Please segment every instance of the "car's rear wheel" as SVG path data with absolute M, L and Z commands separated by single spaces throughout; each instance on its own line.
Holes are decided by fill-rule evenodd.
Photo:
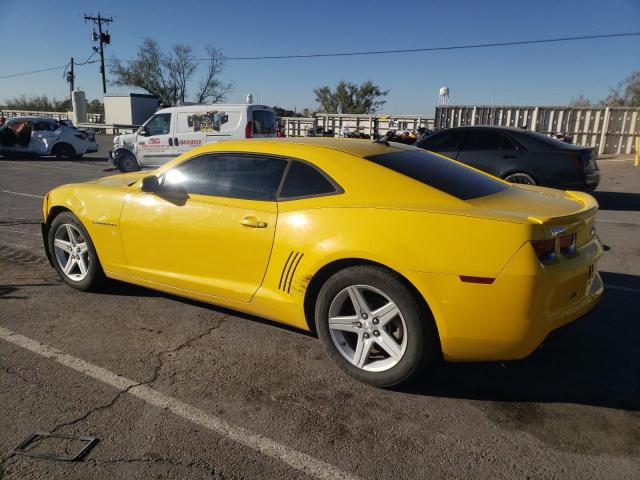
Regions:
M 334 362 L 342 369 L 357 380 L 379 387 L 392 387 L 406 382 L 419 373 L 435 356 L 437 349 L 436 335 L 432 320 L 400 277 L 392 271 L 376 266 L 357 266 L 344 269 L 331 276 L 320 290 L 315 309 L 316 326 L 320 339 Z
M 76 156 L 76 152 L 72 145 L 65 143 L 60 143 L 55 145 L 52 149 L 52 155 L 59 159 L 65 159 L 72 158 Z
M 48 237 L 48 247 L 54 267 L 64 281 L 75 288 L 82 290 L 90 290 L 98 287 L 105 277 L 94 246 L 88 233 L 78 218 L 70 212 L 63 212 L 56 216 L 50 225 Z
M 121 153 L 118 159 L 118 169 L 123 173 L 134 172 L 140 170 L 140 166 L 133 154 L 128 152 L 123 152 L 125 153 Z
M 533 177 L 527 173 L 523 172 L 515 172 L 506 176 L 504 179 L 505 180 L 512 183 L 520 184 L 537 185 L 537 183 Z

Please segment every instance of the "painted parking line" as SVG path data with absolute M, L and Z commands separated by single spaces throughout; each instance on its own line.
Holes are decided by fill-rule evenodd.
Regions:
M 78 173 L 94 173 L 99 174 L 103 173 L 102 170 L 93 170 L 77 168 L 55 166 L 32 163 L 3 163 L 2 166 L 16 167 L 21 168 L 31 167 L 42 168 L 46 168 L 53 169 L 70 171 Z
M 324 480 L 344 479 L 349 480 L 357 480 L 357 477 L 307 454 L 295 450 L 264 436 L 252 432 L 242 427 L 231 424 L 222 419 L 140 383 L 109 371 L 101 367 L 24 336 L 0 326 L 0 339 L 42 356 L 122 391 L 160 409 L 165 409 L 182 418 L 242 445 L 281 462 L 307 475 Z
M 45 197 L 41 195 L 30 194 L 26 193 L 3 190 L 2 193 L 17 195 L 22 196 L 37 198 L 42 199 Z

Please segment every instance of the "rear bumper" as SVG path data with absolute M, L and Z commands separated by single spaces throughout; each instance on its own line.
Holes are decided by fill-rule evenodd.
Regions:
M 413 272 L 403 272 L 423 295 L 431 308 L 438 328 L 444 359 L 450 361 L 477 361 L 522 359 L 535 351 L 550 333 L 570 323 L 585 314 L 595 306 L 603 292 L 603 282 L 594 267 L 602 254 L 602 247 L 596 237 L 587 244 L 578 249 L 574 257 L 561 259 L 555 264 L 544 266 L 539 262 L 530 245 L 524 244 L 491 285 L 461 282 L 459 275 L 432 274 Z

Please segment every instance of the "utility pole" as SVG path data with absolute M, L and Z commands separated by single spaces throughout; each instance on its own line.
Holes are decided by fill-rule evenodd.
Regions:
M 109 45 L 111 37 L 108 31 L 103 33 L 102 29 L 102 25 L 111 23 L 114 20 L 110 17 L 103 17 L 99 12 L 97 17 L 85 15 L 84 16 L 85 21 L 91 21 L 93 24 L 98 26 L 98 33 L 94 31 L 92 37 L 93 41 L 99 41 L 99 47 L 93 47 L 95 51 L 99 51 L 100 53 L 101 62 L 100 71 L 102 76 L 103 92 L 106 95 L 106 83 L 104 59 L 104 45 Z
M 66 79 L 70 86 L 70 109 L 73 109 L 73 93 L 75 84 L 74 63 L 74 59 L 72 56 L 70 59 L 70 68 L 68 72 L 67 71 L 67 75 Z

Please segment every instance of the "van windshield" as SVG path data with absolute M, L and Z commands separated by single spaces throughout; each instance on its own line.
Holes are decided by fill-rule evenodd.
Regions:
M 253 110 L 253 134 L 276 134 L 275 125 L 275 115 L 273 111 L 265 110 Z

